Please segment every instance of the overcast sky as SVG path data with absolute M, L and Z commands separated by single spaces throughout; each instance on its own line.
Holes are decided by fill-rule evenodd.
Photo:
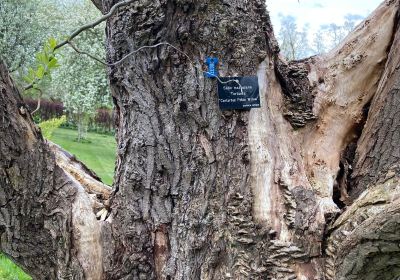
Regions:
M 296 18 L 298 26 L 301 28 L 304 24 L 309 23 L 311 28 L 310 33 L 312 33 L 318 29 L 319 25 L 333 23 L 342 24 L 344 20 L 344 15 L 349 14 L 360 15 L 364 17 L 368 16 L 384 0 L 266 0 L 268 10 L 269 10 L 275 33 L 276 35 L 279 30 L 279 14 L 286 15 L 291 15 Z

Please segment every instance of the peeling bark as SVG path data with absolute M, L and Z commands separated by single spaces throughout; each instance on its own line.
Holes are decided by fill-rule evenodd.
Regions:
M 146 50 L 109 69 L 111 88 L 117 116 L 118 157 L 113 192 L 102 184 L 79 163 L 53 145 L 44 141 L 26 113 L 21 113 L 21 101 L 3 68 L 2 72 L 1 119 L 0 159 L 1 201 L 1 248 L 38 279 L 42 279 L 38 272 L 48 266 L 46 277 L 53 279 L 69 276 L 73 279 L 392 279 L 399 275 L 399 162 L 398 133 L 400 100 L 399 95 L 399 0 L 385 2 L 335 49 L 326 55 L 288 63 L 280 60 L 277 46 L 263 1 L 149 1 L 141 0 L 120 9 L 107 23 L 108 61 L 113 62 L 139 47 L 167 41 L 182 50 L 186 55 L 166 46 Z M 216 81 L 203 77 L 203 60 L 210 55 L 220 58 L 220 76 L 258 75 L 261 109 L 220 111 L 216 94 Z M 106 12 L 117 1 L 103 0 L 103 7 Z M 38 231 L 35 235 L 27 234 L 33 220 Z M 35 244 L 35 251 L 27 250 L 28 244 Z
M 380 80 L 377 92 L 374 96 L 368 118 L 356 150 L 355 167 L 353 175 L 353 183 L 352 196 L 357 199 L 339 218 L 331 228 L 327 251 L 329 257 L 327 263 L 329 279 L 396 279 L 400 274 L 400 249 L 398 245 L 400 240 L 400 190 L 399 181 L 400 177 L 399 160 L 400 156 L 399 137 L 400 116 L 399 112 L 400 104 L 400 52 L 398 47 L 400 43 L 399 20 L 399 13 L 395 22 L 397 31 L 390 49 L 384 72 Z

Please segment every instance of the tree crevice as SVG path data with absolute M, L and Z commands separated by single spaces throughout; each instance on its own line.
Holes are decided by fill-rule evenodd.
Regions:
M 349 134 L 352 138 L 347 145 L 343 151 L 341 152 L 339 164 L 339 169 L 333 189 L 333 200 L 338 207 L 342 209 L 352 204 L 353 198 L 350 197 L 351 192 L 352 193 L 354 185 L 352 174 L 355 163 L 356 151 L 359 140 L 361 136 L 367 120 L 368 116 L 369 109 L 371 105 L 371 100 L 366 104 L 365 104 L 362 110 L 362 117 L 355 124 L 352 130 Z

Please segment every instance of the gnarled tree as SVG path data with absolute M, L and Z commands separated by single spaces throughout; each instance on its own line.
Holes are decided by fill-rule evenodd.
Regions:
M 182 51 L 164 45 L 141 51 L 121 64 L 108 68 L 111 88 L 117 112 L 118 157 L 113 191 L 101 184 L 91 172 L 67 153 L 45 141 L 34 124 L 4 66 L 0 66 L 0 221 L 1 249 L 16 261 L 36 279 L 341 279 L 393 279 L 400 275 L 400 112 L 400 57 L 399 0 L 386 0 L 336 48 L 326 55 L 288 63 L 281 60 L 264 2 L 260 0 L 211 1 L 165 0 L 139 0 L 119 9 L 107 22 L 107 49 L 109 63 L 115 62 L 140 46 L 168 42 Z M 258 75 L 262 107 L 258 109 L 222 111 L 218 108 L 215 79 L 205 79 L 203 60 L 211 54 L 222 61 L 220 76 Z M 94 1 L 106 13 L 117 1 Z

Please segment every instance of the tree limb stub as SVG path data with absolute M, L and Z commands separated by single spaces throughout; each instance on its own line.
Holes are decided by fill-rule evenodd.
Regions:
M 47 142 L 52 152 L 55 154 L 57 164 L 66 172 L 76 179 L 84 188 L 87 194 L 91 195 L 93 198 L 93 208 L 96 213 L 105 207 L 109 207 L 109 201 L 112 189 L 112 188 L 102 183 L 99 177 L 91 170 L 86 167 L 83 163 L 78 160 L 72 155 L 67 152 L 57 145 L 48 141 Z

